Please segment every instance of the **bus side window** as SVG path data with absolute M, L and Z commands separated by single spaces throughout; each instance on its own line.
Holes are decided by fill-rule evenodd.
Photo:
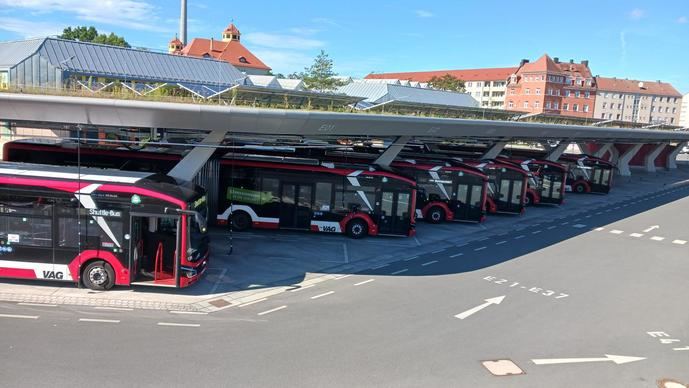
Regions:
M 332 183 L 318 182 L 316 185 L 315 202 L 313 205 L 313 211 L 331 211 L 332 193 Z
M 267 178 L 263 177 L 262 180 L 262 186 L 261 191 L 266 194 L 270 193 L 272 197 L 271 202 L 279 202 L 280 200 L 279 184 L 280 184 L 279 180 L 275 178 Z
M 49 218 L 26 216 L 3 216 L 0 220 L 0 239 L 6 244 L 13 245 L 39 247 L 52 247 L 52 220 Z

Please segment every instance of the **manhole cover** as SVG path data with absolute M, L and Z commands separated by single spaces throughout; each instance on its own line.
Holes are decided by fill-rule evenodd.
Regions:
M 224 307 L 231 305 L 231 303 L 223 299 L 217 299 L 215 300 L 209 301 L 208 303 L 217 308 L 221 308 Z
M 517 366 L 514 362 L 508 359 L 504 359 L 502 360 L 496 360 L 482 361 L 482 365 L 492 374 L 495 376 L 500 376 L 519 375 L 524 374 L 523 370 Z

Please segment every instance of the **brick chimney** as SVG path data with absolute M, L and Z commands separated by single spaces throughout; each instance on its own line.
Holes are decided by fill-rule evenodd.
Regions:
M 558 57 L 554 57 L 553 59 L 556 64 L 559 64 L 560 62 Z
M 582 60 L 581 63 L 583 65 L 586 67 L 590 66 L 589 65 L 589 60 Z

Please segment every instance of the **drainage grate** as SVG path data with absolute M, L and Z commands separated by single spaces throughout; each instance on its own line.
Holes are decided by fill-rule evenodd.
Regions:
M 232 304 L 224 299 L 217 299 L 207 302 L 211 305 L 217 308 L 220 308 L 225 307 L 230 305 Z
M 512 361 L 508 359 L 504 359 L 500 360 L 496 360 L 482 361 L 482 365 L 494 376 L 500 376 L 519 375 L 526 373 L 520 368 Z

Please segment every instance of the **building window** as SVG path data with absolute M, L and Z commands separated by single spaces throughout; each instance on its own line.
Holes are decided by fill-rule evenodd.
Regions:
M 565 90 L 564 93 L 565 97 L 570 97 L 571 92 L 569 91 L 571 90 Z
M 559 96 L 561 95 L 561 93 L 560 89 L 556 89 L 556 95 Z
M 616 117 L 617 120 L 620 120 L 621 116 L 621 114 L 617 114 Z
M 672 111 L 673 114 L 677 113 L 676 112 L 676 108 L 673 108 Z
M 545 108 L 547 109 L 551 109 L 551 103 L 550 101 L 546 101 L 545 104 Z
M 573 104 L 573 111 L 578 112 L 578 104 Z
M 541 89 L 540 88 L 536 88 L 535 90 L 535 94 L 538 95 L 542 94 L 541 93 Z
M 536 109 L 540 108 L 540 102 L 536 101 L 534 103 L 534 108 Z
M 529 108 L 529 104 L 528 101 L 524 101 L 523 106 L 525 108 Z
M 569 109 L 569 104 L 567 103 L 563 103 L 563 110 L 568 111 Z
M 590 98 L 590 93 L 589 91 L 585 91 L 585 97 L 586 99 Z
M 612 113 L 608 113 L 608 119 L 612 119 Z
M 553 89 L 549 88 L 547 90 L 547 95 L 553 95 Z
M 618 104 L 617 107 L 617 109 L 622 109 L 622 104 Z
M 467 82 L 466 85 L 468 87 L 472 87 L 472 82 Z
M 557 109 L 555 110 L 559 109 L 559 104 L 558 102 L 554 102 L 553 105 L 553 109 Z
M 515 89 L 510 89 L 510 95 L 515 95 Z
M 602 105 L 602 108 L 605 109 L 607 108 L 607 103 L 604 102 Z
M 508 106 L 509 108 L 513 108 L 514 106 L 514 102 L 511 100 L 510 99 Z
M 476 86 L 478 87 L 482 87 L 483 85 L 484 84 L 480 81 L 478 82 L 476 82 Z
M 575 97 L 578 98 L 580 97 L 580 91 L 576 90 L 578 91 L 575 91 Z
M 525 89 L 525 93 L 523 94 L 528 95 L 530 94 L 530 90 L 531 89 L 527 88 Z
M 589 112 L 589 105 L 585 104 L 584 106 L 583 104 L 583 111 L 585 112 Z

